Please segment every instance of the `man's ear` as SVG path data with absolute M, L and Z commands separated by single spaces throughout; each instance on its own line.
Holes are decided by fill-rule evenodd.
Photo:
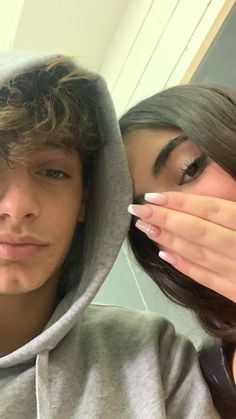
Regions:
M 88 199 L 90 195 L 92 188 L 92 183 L 90 182 L 85 186 L 84 187 L 83 194 L 82 198 L 79 212 L 77 220 L 78 223 L 84 222 L 86 218 L 87 214 L 87 205 Z

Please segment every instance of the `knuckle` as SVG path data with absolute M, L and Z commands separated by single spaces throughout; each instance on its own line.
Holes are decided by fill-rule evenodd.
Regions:
M 198 223 L 193 223 L 191 230 L 189 239 L 191 240 L 198 241 L 204 239 L 207 235 L 208 234 L 207 227 L 201 222 L 196 222 Z
M 211 204 L 210 210 L 213 214 L 218 215 L 221 211 L 221 206 L 219 202 L 215 201 L 214 200 Z
M 175 247 L 176 237 L 174 235 L 169 232 L 165 230 L 163 230 L 162 233 L 162 238 L 164 241 L 165 246 L 166 246 L 170 249 L 174 250 L 176 246 Z
M 169 216 L 166 210 L 165 210 L 161 208 L 160 208 L 158 212 L 158 225 L 164 228 L 168 225 L 169 217 Z
M 213 200 L 210 204 L 205 207 L 207 208 L 203 208 L 203 218 L 208 218 L 210 216 L 218 216 L 221 212 L 221 206 L 219 202 Z
M 187 276 L 192 279 L 194 279 L 194 271 L 193 267 L 191 263 L 185 260 L 184 263 L 182 260 L 182 272 Z
M 176 208 L 179 210 L 184 210 L 186 205 L 186 198 L 184 194 L 176 192 L 172 192 L 169 196 L 169 206 L 175 208 Z
M 203 247 L 199 246 L 194 246 L 193 251 L 192 249 L 192 254 L 191 256 L 194 261 L 199 263 L 204 266 L 207 264 L 208 258 L 206 252 L 206 251 Z
M 174 251 L 180 255 L 186 254 L 186 242 L 184 241 L 180 238 L 176 236 L 173 236 L 172 241 L 172 247 Z

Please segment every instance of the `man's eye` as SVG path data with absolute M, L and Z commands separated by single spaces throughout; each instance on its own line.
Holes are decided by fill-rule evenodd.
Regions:
M 202 155 L 187 163 L 185 167 L 181 169 L 182 172 L 179 185 L 182 185 L 190 182 L 200 176 L 203 171 L 204 170 L 208 163 L 208 159 L 206 155 L 202 153 Z
M 54 169 L 45 169 L 46 170 L 42 170 L 40 173 L 44 176 L 55 179 L 62 179 L 69 178 L 69 175 L 66 173 L 60 170 Z

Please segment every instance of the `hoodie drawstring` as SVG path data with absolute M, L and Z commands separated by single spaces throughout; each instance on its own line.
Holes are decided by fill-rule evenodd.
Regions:
M 38 354 L 36 360 L 35 384 L 36 388 L 36 395 L 37 415 L 37 419 L 50 419 L 49 403 L 48 396 L 48 359 L 49 355 L 47 350 Z

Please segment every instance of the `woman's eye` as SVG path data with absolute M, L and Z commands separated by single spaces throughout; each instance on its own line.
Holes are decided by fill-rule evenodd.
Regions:
M 58 180 L 62 179 L 69 178 L 69 175 L 66 173 L 60 170 L 56 169 L 45 169 L 40 172 L 41 175 L 54 179 Z
M 196 179 L 203 171 L 207 165 L 208 161 L 207 155 L 203 154 L 188 163 L 187 163 L 185 167 L 181 169 L 182 172 L 179 185 L 182 185 Z

